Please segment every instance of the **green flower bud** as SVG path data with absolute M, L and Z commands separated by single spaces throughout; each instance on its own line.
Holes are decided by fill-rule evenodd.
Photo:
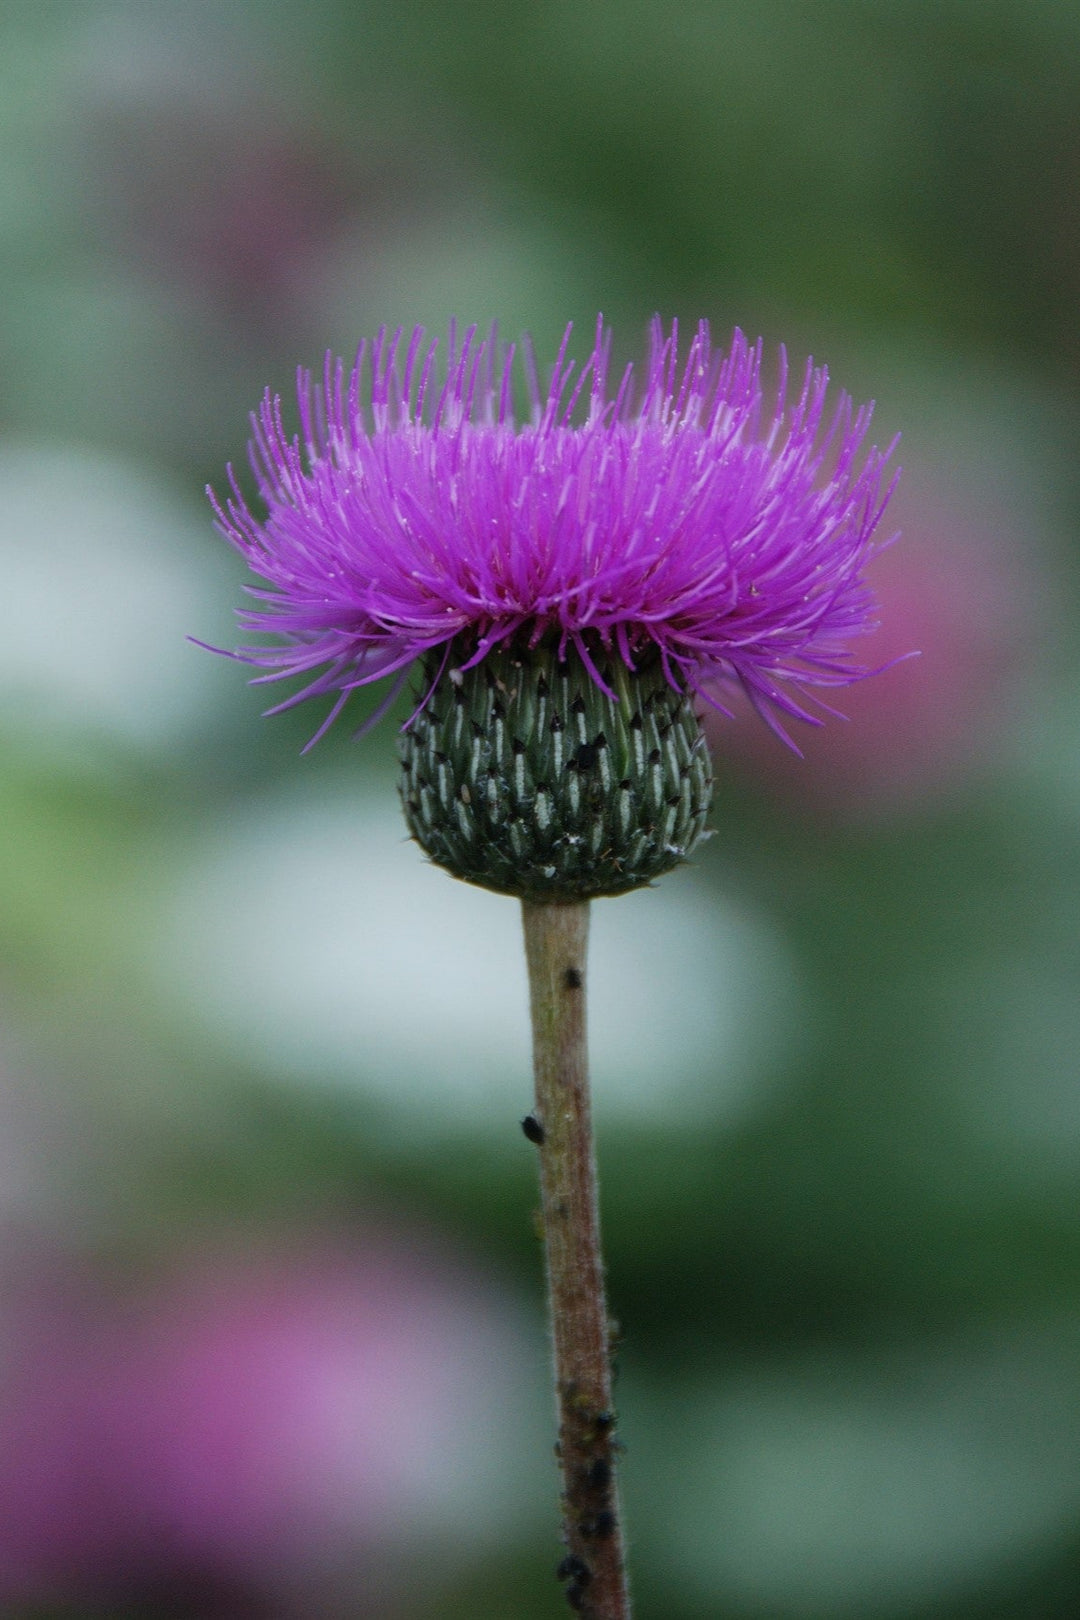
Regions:
M 503 893 L 538 901 L 576 901 L 633 890 L 675 866 L 691 852 L 702 836 L 713 793 L 711 762 L 690 694 L 672 689 L 658 659 L 633 672 L 618 659 L 602 662 L 599 673 L 615 697 L 604 694 L 572 647 L 562 661 L 551 643 L 534 648 L 498 647 L 470 670 L 448 666 L 440 677 L 433 657 L 425 664 L 422 679 L 435 690 L 400 739 L 401 795 L 409 830 L 427 854 L 457 877 Z

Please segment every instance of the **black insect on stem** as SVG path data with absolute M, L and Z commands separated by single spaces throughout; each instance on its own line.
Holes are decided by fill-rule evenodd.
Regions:
M 581 1558 L 574 1555 L 567 1555 L 557 1567 L 556 1575 L 559 1580 L 567 1583 L 565 1590 L 565 1596 L 570 1608 L 577 1612 L 583 1609 L 586 1589 L 592 1580 L 592 1574 L 588 1566 Z
M 561 1581 L 574 1580 L 586 1585 L 590 1577 L 590 1573 L 587 1566 L 582 1559 L 574 1555 L 570 1554 L 563 1558 L 556 1569 L 556 1578 Z
M 521 1127 L 526 1138 L 535 1145 L 540 1146 L 545 1142 L 545 1134 L 544 1127 L 536 1117 L 530 1113 L 521 1120 Z

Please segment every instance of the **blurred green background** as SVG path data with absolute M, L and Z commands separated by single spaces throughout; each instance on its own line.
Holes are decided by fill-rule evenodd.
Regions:
M 20 1617 L 320 1617 L 534 1620 L 561 1613 L 532 1153 L 517 1127 L 529 1099 L 525 988 L 514 905 L 452 883 L 401 840 L 391 720 L 357 744 L 343 725 L 301 760 L 314 710 L 266 722 L 241 670 L 184 640 L 230 645 L 244 571 L 214 532 L 201 488 L 245 455 L 246 415 L 262 391 L 383 324 L 494 319 L 550 356 L 568 319 L 586 344 L 598 309 L 614 324 L 618 359 L 637 357 L 653 311 L 813 352 L 857 398 L 876 397 L 878 441 L 903 431 L 899 545 L 880 560 L 881 658 L 919 646 L 923 656 L 843 695 L 848 721 L 802 736 L 803 762 L 745 720 L 716 724 L 717 838 L 660 889 L 595 907 L 593 1043 L 610 1292 L 624 1333 L 619 1388 L 634 1585 L 641 1620 L 1066 1620 L 1080 1611 L 1080 649 L 1076 630 L 1080 309 L 1080 10 L 1067 0 L 740 0 L 667 6 L 656 0 L 307 0 L 11 0 L 0 8 L 0 735 L 0 1613 Z

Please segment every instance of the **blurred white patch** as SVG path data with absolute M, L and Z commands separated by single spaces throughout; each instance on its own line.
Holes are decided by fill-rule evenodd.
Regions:
M 125 460 L 82 447 L 26 443 L 0 448 L 0 565 L 4 579 L 5 633 L 0 642 L 0 716 L 6 729 L 44 737 L 110 736 L 140 747 L 162 747 L 207 726 L 211 701 L 218 688 L 217 662 L 185 641 L 188 633 L 227 630 L 220 603 L 229 599 L 227 556 L 218 561 L 207 543 L 207 529 L 148 472 Z
M 775 1617 L 900 1613 L 1041 1552 L 1068 1533 L 1080 1508 L 1080 1479 L 1074 1464 L 1080 1437 L 1075 1321 L 1044 1332 L 1007 1326 L 971 1342 L 918 1346 L 866 1358 L 838 1355 L 772 1369 L 756 1368 L 686 1397 L 678 1414 L 666 1407 L 635 1452 L 638 1474 L 651 1482 L 640 1512 L 630 1515 L 654 1544 L 653 1557 L 672 1560 L 679 1577 L 714 1602 L 735 1603 Z
M 259 1064 L 279 1074 L 351 1085 L 381 1098 L 414 1128 L 471 1129 L 485 1115 L 501 1123 L 508 1106 L 525 1108 L 531 1090 L 527 992 L 517 902 L 455 881 L 426 862 L 405 836 L 395 794 L 388 784 L 381 792 L 257 804 L 200 852 L 172 904 L 156 967 L 164 985 Z M 764 1082 L 798 1026 L 798 999 L 790 960 L 763 920 L 704 895 L 686 870 L 656 887 L 594 906 L 590 967 L 590 1041 L 601 1112 L 646 1120 L 739 1115 L 766 1092 Z

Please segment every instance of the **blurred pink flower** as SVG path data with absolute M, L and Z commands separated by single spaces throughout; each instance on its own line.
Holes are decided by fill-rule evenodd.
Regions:
M 99 23 L 96 47 L 82 60 L 80 93 L 74 107 L 85 220 L 109 254 L 118 252 L 182 296 L 227 319 L 234 334 L 254 326 L 264 353 L 266 331 L 304 317 L 313 273 L 346 232 L 377 236 L 427 192 L 423 145 L 407 108 L 399 115 L 360 107 L 336 130 L 325 106 L 309 104 L 291 61 L 279 56 L 272 44 L 264 55 L 253 55 L 224 12 L 193 27 L 181 8 L 148 7 L 121 21 Z
M 511 1412 L 518 1355 L 511 1313 L 492 1288 L 432 1241 L 368 1231 L 347 1254 L 344 1244 L 295 1244 L 280 1252 L 204 1254 L 142 1297 L 122 1304 L 111 1291 L 54 1274 L 17 1298 L 9 1311 L 0 1420 L 0 1604 L 186 1590 L 213 1594 L 221 1614 L 319 1614 L 319 1592 L 347 1589 L 355 1614 L 390 1614 L 419 1576 L 453 1547 L 475 1550 L 474 1523 L 503 1522 L 497 1457 L 491 1445 L 500 1410 Z
M 721 777 L 733 762 L 739 776 L 754 777 L 782 795 L 845 818 L 894 812 L 939 794 L 978 766 L 999 734 L 1005 695 L 1029 654 L 1040 593 L 1040 571 L 1008 545 L 1010 538 L 953 511 L 945 498 L 917 503 L 900 494 L 896 515 L 903 530 L 903 545 L 885 549 L 868 572 L 880 602 L 880 627 L 868 642 L 865 661 L 882 669 L 877 678 L 848 686 L 835 704 L 847 720 L 821 729 L 800 728 L 793 734 L 805 758 L 774 747 L 753 728 L 734 726 L 715 713 L 705 723 Z
M 361 173 L 312 129 L 288 129 L 259 107 L 247 115 L 225 105 L 174 96 L 149 108 L 110 110 L 99 115 L 94 142 L 99 209 L 110 226 L 111 241 L 167 281 L 210 302 L 234 320 L 248 322 L 294 314 L 302 281 L 311 264 L 354 216 L 376 197 L 384 177 Z

